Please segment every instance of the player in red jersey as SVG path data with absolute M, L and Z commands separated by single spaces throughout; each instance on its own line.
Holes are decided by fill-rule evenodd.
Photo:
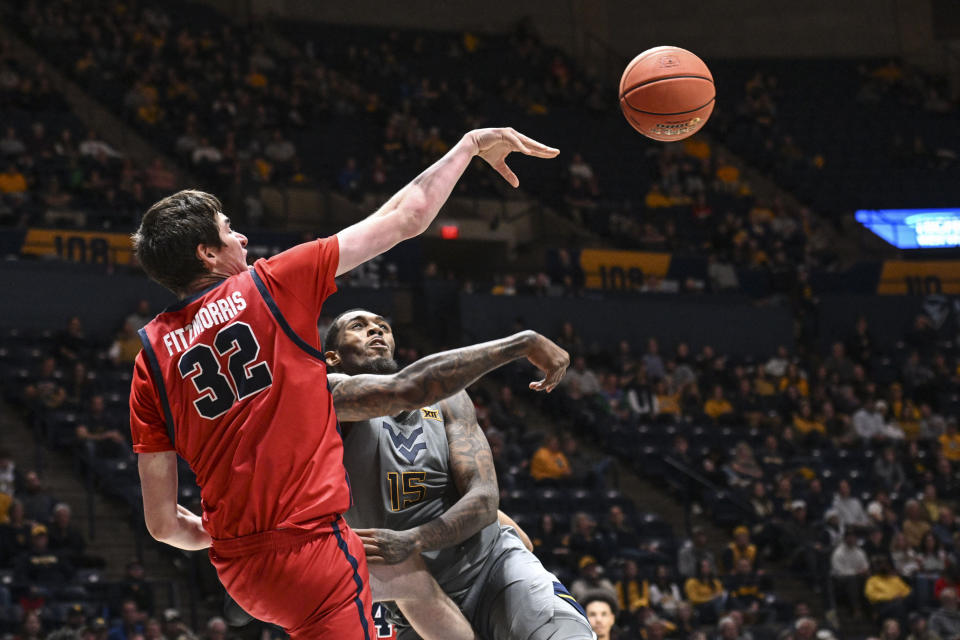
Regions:
M 504 161 L 511 151 L 548 159 L 559 153 L 508 128 L 471 131 L 446 155 L 405 187 L 371 216 L 333 236 L 298 246 L 247 268 L 244 236 L 232 230 L 217 198 L 197 191 L 181 192 L 158 202 L 146 214 L 134 238 L 137 257 L 149 275 L 182 298 L 140 331 L 144 347 L 135 364 L 130 403 L 134 449 L 138 454 L 146 524 L 153 538 L 183 549 L 211 548 L 210 557 L 228 591 L 250 614 L 283 627 L 294 638 L 370 638 L 370 598 L 362 544 L 339 517 L 350 505 L 349 481 L 342 463 L 342 444 L 330 394 L 316 392 L 326 386 L 326 370 L 316 324 L 324 300 L 335 291 L 334 278 L 426 229 L 475 155 L 482 157 L 515 187 L 519 181 Z M 177 504 L 177 453 L 189 463 L 202 490 L 202 519 Z

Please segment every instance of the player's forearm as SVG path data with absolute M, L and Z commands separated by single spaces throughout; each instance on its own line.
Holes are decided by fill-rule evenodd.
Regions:
M 341 421 L 363 420 L 420 408 L 440 401 L 464 389 L 484 375 L 505 364 L 525 356 L 538 337 L 533 331 L 524 331 L 505 338 L 428 356 L 406 367 L 396 374 L 388 376 L 364 375 L 351 377 L 333 388 L 334 409 Z
M 336 274 L 341 275 L 372 258 L 385 252 L 400 242 L 418 235 L 425 231 L 449 196 L 454 186 L 466 169 L 477 150 L 476 144 L 470 136 L 465 136 L 454 148 L 392 197 L 374 214 L 338 233 L 339 261 Z
M 498 519 L 498 496 L 495 490 L 491 491 L 482 488 L 466 492 L 446 513 L 410 531 L 415 538 L 417 551 L 421 552 L 441 549 L 462 543 Z
M 203 527 L 201 518 L 178 504 L 176 518 L 168 529 L 157 532 L 154 537 L 159 541 L 177 548 L 190 551 L 206 549 L 211 546 L 212 539 Z
M 451 150 L 398 192 L 374 215 L 383 216 L 394 215 L 401 221 L 409 222 L 411 237 L 423 232 L 433 220 L 449 197 L 453 188 L 462 176 L 476 152 L 476 145 L 469 136 L 464 136 Z

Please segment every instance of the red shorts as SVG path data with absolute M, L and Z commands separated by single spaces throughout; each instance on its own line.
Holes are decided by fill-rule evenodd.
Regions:
M 377 635 L 371 616 L 371 598 L 366 560 L 362 543 L 339 515 L 305 529 L 282 529 L 224 541 L 215 541 L 210 551 L 210 559 L 227 591 L 245 611 L 257 619 L 280 626 L 294 639 L 334 638 L 348 640 L 370 640 Z

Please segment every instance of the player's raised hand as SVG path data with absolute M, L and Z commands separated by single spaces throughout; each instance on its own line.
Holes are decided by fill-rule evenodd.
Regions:
M 402 562 L 417 551 L 417 540 L 410 530 L 404 531 L 397 531 L 386 529 L 354 529 L 363 544 L 367 558 L 368 564 L 396 564 Z
M 508 127 L 509 128 L 490 128 L 473 130 L 466 134 L 475 146 L 475 153 L 489 164 L 509 183 L 515 188 L 519 186 L 519 180 L 512 170 L 506 165 L 506 157 L 513 152 L 518 152 L 531 156 L 541 158 L 554 158 L 559 154 L 559 150 L 540 143 Z
M 545 374 L 544 379 L 528 384 L 531 390 L 551 392 L 559 383 L 570 364 L 569 354 L 563 349 L 553 342 L 540 334 L 536 334 L 526 354 L 527 359 Z

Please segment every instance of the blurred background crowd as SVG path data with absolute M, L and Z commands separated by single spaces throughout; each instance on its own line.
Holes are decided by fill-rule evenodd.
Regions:
M 205 557 L 160 547 L 146 535 L 126 412 L 131 365 L 141 345 L 136 332 L 162 308 L 155 293 L 106 303 L 108 291 L 147 289 L 137 269 L 111 255 L 94 269 L 27 259 L 20 249 L 40 230 L 93 238 L 130 234 L 151 202 L 181 187 L 198 186 L 216 193 L 259 256 L 368 213 L 473 128 L 508 124 L 564 151 L 557 162 L 515 162 L 522 187 L 515 193 L 479 162 L 466 172 L 445 215 L 462 221 L 452 237 L 478 230 L 486 244 L 443 244 L 436 233 L 408 253 L 394 252 L 337 282 L 365 306 L 388 305 L 401 336 L 400 362 L 483 335 L 468 327 L 487 323 L 491 330 L 538 329 L 570 352 L 572 363 L 560 390 L 544 399 L 528 393 L 529 369 L 510 367 L 470 389 L 497 466 L 502 508 L 528 532 L 538 556 L 586 607 L 598 637 L 701 640 L 873 638 L 927 640 L 960 638 L 960 354 L 950 280 L 945 275 L 921 302 L 906 296 L 897 315 L 874 302 L 882 260 L 903 257 L 850 224 L 856 206 L 956 205 L 959 134 L 955 82 L 903 57 L 708 59 L 717 82 L 717 109 L 703 134 L 669 145 L 640 142 L 614 107 L 616 77 L 541 36 L 536 16 L 497 30 L 332 25 L 282 16 L 250 21 L 228 19 L 210 3 L 101 0 L 0 0 L 0 248 L 10 269 L 66 278 L 73 269 L 103 283 L 98 312 L 49 310 L 40 323 L 12 315 L 0 323 L 0 637 L 110 640 L 283 637 L 270 627 L 230 628 L 221 615 L 222 591 Z M 742 321 L 707 334 L 641 328 L 657 309 L 671 310 L 667 323 L 707 314 L 714 300 L 739 310 Z M 670 266 L 633 269 L 613 288 L 614 274 L 590 263 L 589 251 L 661 256 Z M 200 498 L 189 468 L 180 465 L 180 502 L 197 511 Z M 852 299 L 842 323 L 826 320 L 828 295 Z M 787 329 L 779 338 L 765 332 L 770 313 Z M 749 349 L 725 334 L 750 333 L 756 331 Z M 389 638 L 390 625 L 378 615 L 378 632 Z M 38 253 L 75 256 L 42 244 Z

